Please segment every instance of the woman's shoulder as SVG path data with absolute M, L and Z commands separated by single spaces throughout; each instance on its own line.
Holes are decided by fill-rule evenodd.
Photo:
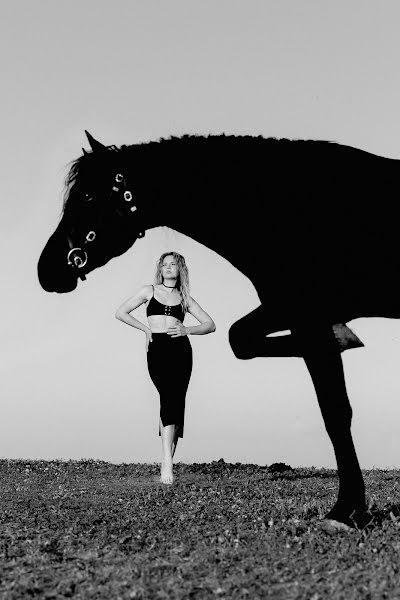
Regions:
M 139 293 L 143 297 L 147 300 L 148 300 L 152 297 L 154 288 L 152 284 L 145 284 L 141 289 Z

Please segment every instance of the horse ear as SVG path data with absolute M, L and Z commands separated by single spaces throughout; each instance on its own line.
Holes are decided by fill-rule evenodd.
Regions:
M 85 133 L 88 139 L 90 145 L 93 151 L 93 152 L 107 149 L 106 146 L 105 146 L 93 138 L 93 136 L 86 130 L 85 129 Z
M 88 155 L 88 153 L 82 146 L 82 149 L 83 155 Z

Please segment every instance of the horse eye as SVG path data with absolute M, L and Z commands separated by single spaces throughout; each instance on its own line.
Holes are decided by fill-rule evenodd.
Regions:
M 92 198 L 91 194 L 87 193 L 86 193 L 84 197 L 85 202 L 86 201 L 88 201 L 92 200 Z

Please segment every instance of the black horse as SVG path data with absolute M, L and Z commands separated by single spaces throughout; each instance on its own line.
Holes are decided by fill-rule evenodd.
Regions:
M 258 293 L 260 306 L 231 326 L 228 338 L 235 356 L 242 359 L 264 356 L 302 356 L 311 375 L 326 427 L 334 448 L 339 476 L 339 498 L 326 518 L 352 526 L 365 507 L 364 484 L 350 432 L 352 412 L 347 395 L 340 352 L 346 349 L 363 345 L 345 324 L 354 318 L 376 316 L 400 318 L 396 211 L 400 162 L 336 143 L 243 136 L 187 136 L 121 147 L 103 145 L 86 132 L 92 149 L 73 162 L 66 180 L 65 199 L 61 221 L 42 252 L 38 265 L 39 280 L 44 290 L 65 293 L 75 289 L 79 278 L 84 280 L 87 274 L 127 250 L 151 227 L 168 226 L 187 235 L 218 253 L 249 278 Z M 290 329 L 291 335 L 274 337 L 268 334 Z

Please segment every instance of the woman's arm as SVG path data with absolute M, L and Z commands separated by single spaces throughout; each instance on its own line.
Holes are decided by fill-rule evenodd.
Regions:
M 216 327 L 213 320 L 200 306 L 193 298 L 190 298 L 188 308 L 188 312 L 196 318 L 201 324 L 196 326 L 191 326 L 185 327 L 186 331 L 188 335 L 198 335 L 207 334 L 215 331 Z
M 152 291 L 152 286 L 146 285 L 135 295 L 124 302 L 117 310 L 115 314 L 115 317 L 130 326 L 148 333 L 150 328 L 131 315 L 129 313 L 145 302 L 150 299 Z

